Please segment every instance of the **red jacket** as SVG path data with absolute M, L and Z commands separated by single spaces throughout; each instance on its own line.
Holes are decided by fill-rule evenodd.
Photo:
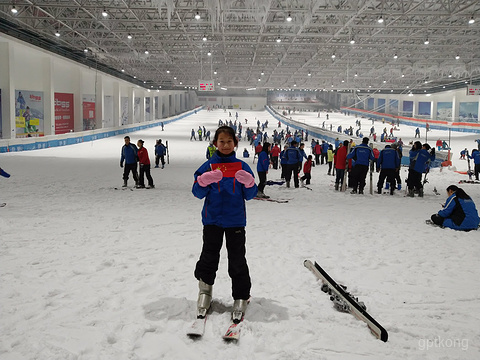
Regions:
M 314 148 L 314 151 L 316 155 L 321 155 L 322 153 L 321 145 L 320 144 L 316 144 Z
M 442 140 L 438 139 L 440 140 L 437 140 L 436 145 L 438 147 L 442 147 L 443 145 L 443 144 Z
M 343 146 L 338 149 L 335 157 L 335 168 L 338 169 L 345 169 L 346 163 L 346 159 L 348 148 L 347 146 Z
M 311 159 L 310 161 L 306 161 L 303 168 L 303 172 L 306 174 L 311 172 L 312 163 Z
M 278 146 L 274 146 L 271 150 L 271 156 L 274 157 L 278 157 L 280 153 L 280 148 Z
M 262 144 L 259 143 L 255 148 L 255 153 L 258 154 L 262 151 L 263 147 Z
M 150 162 L 147 149 L 144 147 L 142 147 L 142 148 L 138 150 L 138 154 L 139 162 L 140 164 L 149 165 L 150 165 Z

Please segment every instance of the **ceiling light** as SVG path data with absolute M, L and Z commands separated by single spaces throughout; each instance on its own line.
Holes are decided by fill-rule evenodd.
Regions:
M 181 86 L 183 84 L 181 80 L 179 83 Z
M 138 77 L 134 76 L 132 77 L 135 79 Z
M 448 77 L 451 78 L 452 76 L 452 74 L 449 74 Z
M 382 18 L 382 14 L 378 19 L 378 21 L 377 19 L 378 23 L 382 24 L 384 21 L 383 16 Z
M 223 87 L 221 87 L 221 90 L 227 90 L 227 88 Z
M 355 44 L 355 40 L 353 39 L 351 39 L 350 42 L 350 44 L 353 44 L 351 45 Z
M 383 83 L 386 83 L 386 80 L 383 80 Z
M 296 84 L 292 85 L 295 87 L 298 85 Z
M 11 11 L 13 14 L 17 14 L 18 12 L 18 11 L 15 7 L 15 5 L 13 5 L 11 9 Z
M 259 83 L 261 80 L 261 78 L 258 78 Z
M 218 82 L 217 85 L 220 86 L 220 82 Z
M 166 70 L 167 73 L 170 73 L 170 70 Z
M 356 77 L 359 75 L 356 73 L 353 75 Z
M 457 55 L 455 57 L 456 60 L 460 59 L 460 57 L 461 56 Z
M 341 82 L 344 83 L 345 81 L 343 78 Z
M 289 13 L 286 19 L 286 21 L 291 22 L 292 20 L 291 14 Z
M 200 15 L 198 11 L 195 15 L 195 19 L 198 20 L 200 20 L 201 16 L 200 18 Z
M 337 56 L 334 54 L 332 54 L 331 57 L 333 59 Z
M 209 56 L 213 55 L 212 54 L 210 51 L 206 54 Z
M 261 73 L 262 77 L 264 74 L 263 70 Z
M 475 22 L 475 20 L 473 16 L 472 16 L 468 22 L 470 24 L 474 24 Z M 13 9 L 12 7 L 12 11 L 13 13 Z
M 309 71 L 307 75 L 310 76 L 312 75 L 310 71 Z
M 426 40 L 425 38 L 424 44 L 426 45 L 430 44 L 429 43 L 428 37 Z
M 176 80 L 177 78 L 175 75 L 173 79 Z
M 102 12 L 102 16 L 106 18 L 107 16 L 108 18 L 108 14 L 105 8 L 104 9 Z
M 205 34 L 202 39 L 204 42 L 207 41 L 207 37 Z
M 444 85 L 443 88 L 446 88 Z
M 88 48 L 84 48 L 83 52 L 84 50 L 84 53 L 88 53 Z
M 428 80 L 424 80 L 424 83 L 427 84 L 428 82 Z
M 130 34 L 128 34 L 127 37 L 127 39 L 132 39 L 132 35 Z
M 155 86 L 151 85 L 151 89 L 152 88 Z
M 58 37 L 60 37 L 61 34 L 60 34 L 59 30 L 56 30 L 55 32 L 55 36 Z
M 402 78 L 406 76 L 404 75 L 403 73 L 401 76 Z
M 213 73 L 216 75 L 217 74 L 217 70 L 216 69 Z
M 149 52 L 148 50 L 147 50 L 145 50 L 145 54 L 147 54 L 148 56 Z
M 146 84 L 146 81 L 143 81 L 144 84 Z
M 276 40 L 277 43 L 280 43 L 281 41 L 280 35 Z
M 121 72 L 125 72 L 125 70 L 123 69 L 121 69 Z
M 396 59 L 398 58 L 398 55 L 396 54 L 394 54 L 393 58 Z
M 407 84 L 406 88 L 409 89 L 409 86 Z

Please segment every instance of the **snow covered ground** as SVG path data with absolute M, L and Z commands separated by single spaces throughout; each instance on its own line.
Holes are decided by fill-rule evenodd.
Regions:
M 156 128 L 130 134 L 133 141 L 143 139 L 152 159 L 155 139 L 169 140 L 170 164 L 163 169 L 152 169 L 156 189 L 149 190 L 114 190 L 122 185 L 122 171 L 119 164 L 123 136 L 65 147 L 0 155 L 0 166 L 12 175 L 10 179 L 0 178 L 0 201 L 9 203 L 0 212 L 1 249 L 0 254 L 0 360 L 105 359 L 124 360 L 177 359 L 346 359 L 478 359 L 480 354 L 480 293 L 479 280 L 480 232 L 460 232 L 428 226 L 424 221 L 440 209 L 446 197 L 445 187 L 468 177 L 447 169 L 431 171 L 424 198 L 407 198 L 402 191 L 393 195 L 355 195 L 335 191 L 325 165 L 312 168 L 312 190 L 270 186 L 264 191 L 273 198 L 290 199 L 286 204 L 250 200 L 247 205 L 247 256 L 252 278 L 252 298 L 239 344 L 225 343 L 221 338 L 228 324 L 232 302 L 224 249 L 214 290 L 214 310 L 208 321 L 204 338 L 196 342 L 184 336 L 195 315 L 197 284 L 192 274 L 202 245 L 201 209 L 204 202 L 191 195 L 193 173 L 205 160 L 207 142 L 189 141 L 191 129 L 203 125 L 213 133 L 219 118 L 226 119 L 222 110 L 210 112 L 203 111 L 165 127 L 165 131 Z M 364 323 L 347 314 L 336 312 L 315 278 L 302 264 L 305 259 L 315 260 L 366 304 L 369 312 L 389 331 L 389 342 L 383 343 L 372 336 Z M 452 133 L 455 168 L 466 171 L 466 161 L 457 160 L 460 149 L 474 147 L 475 134 Z M 242 111 L 239 118 L 269 120 L 271 133 L 277 122 L 266 112 Z M 330 119 L 334 124 L 355 125 L 355 118 L 332 113 Z M 299 113 L 292 118 L 314 125 L 321 123 L 314 113 Z M 480 208 L 480 186 L 465 184 L 464 188 Z M 399 135 L 407 145 L 414 134 L 414 128 L 402 125 Z M 429 135 L 430 143 L 447 136 L 433 130 Z M 269 180 L 280 179 L 280 169 L 268 172 Z M 371 122 L 362 118 L 363 127 L 369 130 Z M 437 188 L 441 196 L 433 194 L 433 187 Z M 239 150 L 249 146 L 241 142 Z

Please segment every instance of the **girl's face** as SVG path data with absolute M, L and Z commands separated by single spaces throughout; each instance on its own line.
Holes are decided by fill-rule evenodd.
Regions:
M 223 132 L 218 135 L 218 138 L 215 145 L 220 153 L 224 155 L 228 155 L 234 151 L 235 147 L 234 139 L 228 134 Z
M 138 141 L 137 143 L 137 147 L 140 148 L 144 147 L 143 146 L 142 142 Z

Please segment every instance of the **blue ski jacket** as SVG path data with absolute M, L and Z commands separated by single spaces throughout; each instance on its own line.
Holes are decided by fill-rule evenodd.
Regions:
M 166 148 L 163 144 L 159 144 L 155 146 L 155 155 L 161 156 L 165 156 L 166 152 Z
M 374 161 L 375 159 L 372 149 L 367 145 L 362 143 L 358 145 L 347 155 L 347 159 L 352 159 L 354 160 L 356 165 L 363 165 L 368 166 L 370 160 Z
M 126 164 L 133 164 L 137 162 L 138 160 L 138 150 L 137 146 L 131 143 L 127 146 L 128 145 L 123 145 L 121 153 L 121 158 L 120 163 L 123 164 L 124 160 Z
M 285 157 L 284 156 L 285 150 L 282 150 L 280 153 L 280 163 L 283 165 L 287 163 L 287 161 Z
M 257 172 L 268 172 L 268 170 L 270 162 L 268 155 L 265 151 L 263 151 L 259 153 L 258 158 L 257 168 Z
M 480 164 L 480 151 L 476 150 L 474 151 L 473 151 L 471 155 L 468 156 L 469 158 L 474 160 L 474 164 Z
M 444 209 L 439 211 L 438 215 L 444 218 L 443 226 L 457 230 L 468 230 L 477 229 L 480 222 L 477 210 L 472 199 L 461 199 L 457 198 L 454 192 L 449 198 L 448 196 Z
M 395 169 L 400 167 L 400 159 L 397 151 L 391 147 L 387 147 L 381 151 L 377 160 L 377 169 L 381 168 L 384 169 Z
M 425 173 L 428 165 L 427 163 L 431 161 L 435 160 L 435 154 L 434 152 L 430 153 L 425 149 L 420 149 L 422 150 L 414 151 L 410 151 L 410 168 L 417 172 L 421 173 Z M 414 154 L 411 153 L 413 152 Z
M 217 150 L 211 158 L 202 165 L 194 174 L 194 183 L 192 188 L 192 192 L 194 196 L 200 199 L 205 198 L 204 205 L 202 211 L 202 221 L 203 225 L 214 225 L 225 228 L 246 226 L 246 211 L 245 200 L 249 200 L 255 197 L 257 193 L 257 184 L 250 188 L 246 188 L 243 184 L 239 182 L 232 176 L 224 176 L 220 182 L 210 184 L 206 187 L 200 186 L 197 182 L 197 177 L 210 170 L 212 164 L 227 163 L 240 163 L 241 168 L 254 176 L 253 172 L 246 163 L 236 158 L 235 152 L 228 156 L 221 156 Z
M 282 159 L 284 158 L 285 160 L 285 164 L 289 164 L 289 165 L 293 164 L 297 164 L 302 161 L 302 157 L 298 148 L 294 147 L 289 147 L 284 152 Z

